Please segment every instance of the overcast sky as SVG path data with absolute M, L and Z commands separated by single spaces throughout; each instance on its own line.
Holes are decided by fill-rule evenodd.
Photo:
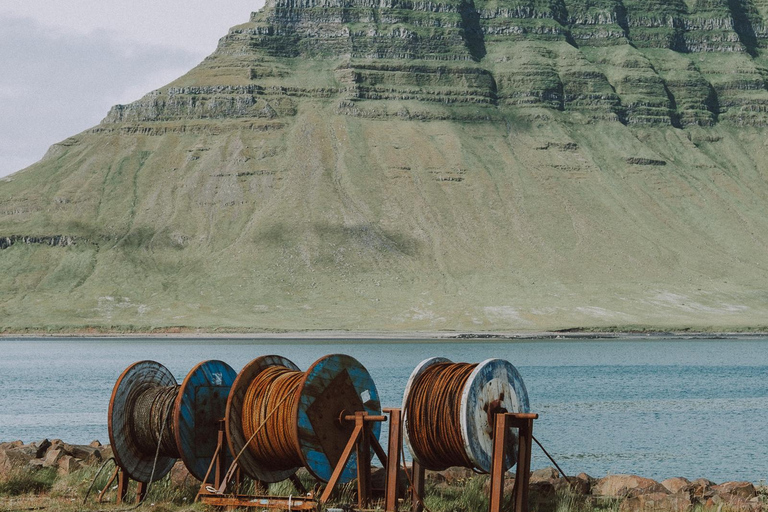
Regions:
M 227 33 L 228 28 L 248 21 L 251 12 L 263 7 L 263 0 L 1 0 L 0 5 L 0 177 L 20 170 L 40 159 L 50 145 L 95 125 L 104 117 L 112 105 L 130 102 L 182 75 L 215 49 L 218 39 Z

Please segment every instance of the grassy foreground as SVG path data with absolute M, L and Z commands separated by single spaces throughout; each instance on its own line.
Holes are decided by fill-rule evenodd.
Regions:
M 0 511 L 15 512 L 37 510 L 54 510 L 63 512 L 109 510 L 124 510 L 129 506 L 95 502 L 98 490 L 105 487 L 110 471 L 105 471 L 97 477 L 98 467 L 90 466 L 68 475 L 59 475 L 56 470 L 49 468 L 33 472 L 17 471 L 0 484 Z M 431 512 L 475 512 L 487 510 L 489 505 L 488 497 L 489 479 L 488 475 L 476 475 L 451 481 L 428 480 L 424 501 L 425 509 Z M 198 489 L 196 480 L 189 477 L 179 477 L 172 473 L 150 487 L 148 497 L 139 509 L 166 512 L 186 512 L 216 510 L 194 501 Z M 543 494 L 533 486 L 530 498 L 530 512 L 628 512 L 635 509 L 629 508 L 618 499 L 589 497 L 561 489 L 552 495 Z M 333 501 L 327 508 L 350 510 L 349 506 L 355 504 L 355 482 L 340 487 Z M 296 490 L 288 481 L 270 485 L 269 494 L 276 496 L 296 495 Z M 721 504 L 716 506 L 694 505 L 689 512 L 721 512 L 740 509 Z M 759 505 L 754 510 L 764 510 L 768 502 L 768 487 L 762 486 L 758 488 Z M 314 486 L 314 480 L 303 470 L 298 474 L 307 488 Z M 505 510 L 512 510 L 511 487 L 506 488 L 507 501 Z M 383 510 L 383 500 L 378 500 L 372 505 L 372 510 Z M 114 493 L 112 489 L 104 501 L 114 501 Z M 404 502 L 399 509 L 406 510 L 409 504 Z M 244 493 L 252 493 L 254 489 L 245 487 Z M 92 486 L 89 498 L 84 502 Z M 651 509 L 660 511 L 664 508 Z

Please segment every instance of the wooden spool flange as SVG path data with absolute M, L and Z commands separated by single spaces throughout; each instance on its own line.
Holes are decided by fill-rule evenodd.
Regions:
M 180 387 L 169 421 L 173 422 L 178 452 L 191 474 L 200 480 L 204 478 L 216 448 L 217 422 L 224 417 L 226 400 L 236 373 L 229 365 L 220 361 L 206 361 L 198 365 L 189 373 Z M 152 361 L 141 361 L 129 366 L 118 379 L 113 390 L 108 413 L 109 438 L 117 464 L 121 467 L 132 480 L 145 483 L 159 480 L 171 470 L 177 459 L 166 456 L 158 456 L 153 476 L 152 469 L 155 459 L 155 453 L 145 453 L 140 449 L 133 430 L 133 408 L 137 398 L 151 387 L 177 386 L 177 382 L 171 372 L 162 364 Z
M 457 397 L 460 402 L 460 423 L 463 446 L 468 459 L 473 462 L 473 469 L 487 473 L 491 471 L 493 451 L 493 419 L 496 412 L 520 413 L 529 412 L 528 394 L 522 378 L 516 368 L 507 361 L 499 359 L 488 359 L 478 365 L 470 375 L 462 391 L 461 397 Z M 452 363 L 449 359 L 438 357 L 425 360 L 414 369 L 406 386 L 403 403 L 403 426 L 404 440 L 415 460 L 419 463 L 423 462 L 411 444 L 407 418 L 411 391 L 415 383 L 428 367 L 441 363 Z M 514 466 L 516 459 L 517 434 L 509 435 L 504 467 L 505 471 Z
M 330 479 L 354 428 L 354 422 L 342 421 L 343 415 L 352 415 L 360 410 L 372 415 L 381 415 L 381 406 L 377 389 L 367 370 L 354 358 L 344 355 L 329 355 L 315 362 L 304 375 L 296 392 L 298 396 L 293 436 L 297 444 L 296 448 L 304 466 L 317 479 L 326 482 Z M 256 359 L 244 367 L 236 379 L 228 402 L 226 428 L 228 442 L 233 455 L 241 454 L 238 463 L 249 476 L 263 482 L 275 482 L 285 480 L 296 472 L 299 467 L 280 471 L 265 469 L 247 449 L 243 450 L 247 442 L 242 427 L 242 415 L 243 402 L 249 385 L 259 372 L 270 366 L 279 365 L 298 371 L 295 364 L 281 356 L 265 356 Z M 346 483 L 357 477 L 357 459 L 354 453 L 346 465 L 338 483 Z M 377 421 L 371 428 L 376 439 L 380 438 L 381 426 Z

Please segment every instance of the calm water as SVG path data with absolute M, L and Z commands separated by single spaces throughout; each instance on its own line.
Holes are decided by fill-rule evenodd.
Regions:
M 533 432 L 569 474 L 584 471 L 597 477 L 610 473 L 633 473 L 658 479 L 674 476 L 706 477 L 716 481 L 768 479 L 768 339 L 720 340 L 531 341 L 494 343 L 400 342 L 294 342 L 279 340 L 204 340 L 0 339 L 0 441 L 60 438 L 80 444 L 96 439 L 107 442 L 106 412 L 111 391 L 117 376 L 133 361 L 150 358 L 166 365 L 180 381 L 196 363 L 208 359 L 222 359 L 238 370 L 257 355 L 278 354 L 287 357 L 304 369 L 321 356 L 331 353 L 346 353 L 360 360 L 369 370 L 377 384 L 384 406 L 400 406 L 405 385 L 412 369 L 425 358 L 440 355 L 458 362 L 476 362 L 492 357 L 508 359 L 520 370 L 528 389 L 532 410 L 541 414 Z M 534 467 L 550 465 L 538 449 L 534 448 Z

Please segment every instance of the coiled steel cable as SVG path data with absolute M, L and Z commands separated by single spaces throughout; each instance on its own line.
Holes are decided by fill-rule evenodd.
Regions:
M 180 458 L 175 439 L 175 427 L 171 421 L 174 404 L 179 392 L 179 386 L 158 386 L 147 389 L 136 398 L 133 408 L 133 431 L 138 447 L 145 453 L 154 453 L 159 446 L 160 457 Z
M 249 440 L 248 447 L 251 452 L 265 469 L 276 471 L 286 470 L 304 465 L 298 450 L 298 442 L 295 437 L 295 425 L 297 414 L 298 399 L 300 395 L 300 382 L 306 376 L 304 372 L 293 370 L 283 366 L 271 366 L 261 371 L 250 384 L 244 397 L 242 415 L 243 434 Z
M 413 383 L 406 407 L 406 415 L 408 434 L 412 448 L 423 466 L 428 469 L 438 471 L 456 466 L 474 469 L 474 465 L 467 455 L 461 433 L 461 396 L 469 377 L 478 365 L 465 363 L 438 363 L 427 368 Z

